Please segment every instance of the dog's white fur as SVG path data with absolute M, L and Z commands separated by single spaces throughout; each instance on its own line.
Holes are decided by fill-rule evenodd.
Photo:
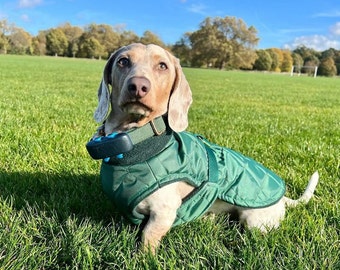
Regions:
M 156 117 L 167 113 L 170 127 L 175 131 L 183 131 L 188 125 L 187 113 L 192 100 L 190 88 L 183 74 L 177 59 L 165 50 L 155 45 L 132 44 L 118 50 L 112 54 L 106 65 L 102 82 L 98 91 L 98 105 L 94 117 L 99 122 L 105 120 L 105 133 L 109 134 L 115 131 L 123 131 L 133 127 L 142 126 Z M 195 189 L 185 182 L 177 182 L 161 188 L 145 199 L 137 207 L 137 211 L 150 217 L 142 233 L 142 243 L 154 253 L 162 238 L 170 229 L 176 217 L 176 212 L 185 197 Z M 284 217 L 286 206 L 295 206 L 300 203 L 307 203 L 312 196 L 318 182 L 319 175 L 316 171 L 312 176 L 304 193 L 297 201 L 284 197 L 276 204 L 268 207 L 257 209 L 239 207 L 219 200 L 214 203 L 209 212 L 216 213 L 237 213 L 241 223 L 250 228 L 257 228 L 264 233 L 273 228 L 277 228 Z M 131 91 L 129 84 L 133 78 L 142 78 L 141 85 L 135 85 L 135 91 Z M 107 118 L 110 105 L 111 110 Z M 112 89 L 110 93 L 109 84 Z

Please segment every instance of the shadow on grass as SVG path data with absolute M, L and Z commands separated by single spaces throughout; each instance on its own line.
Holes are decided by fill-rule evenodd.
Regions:
M 0 171 L 0 197 L 4 200 L 11 200 L 13 207 L 18 210 L 22 210 L 28 206 L 43 211 L 47 214 L 56 215 L 60 221 L 66 220 L 70 215 L 74 215 L 80 218 L 89 218 L 106 223 L 112 222 L 112 217 L 117 217 L 112 205 L 102 190 L 99 175 L 73 174 L 69 172 L 50 173 L 40 172 L 8 172 Z

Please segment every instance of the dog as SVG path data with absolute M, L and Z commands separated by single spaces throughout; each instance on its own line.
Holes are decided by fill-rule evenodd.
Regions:
M 143 247 L 155 253 L 163 236 L 174 226 L 194 219 L 206 213 L 237 213 L 240 223 L 249 228 L 256 228 L 264 233 L 279 226 L 284 217 L 286 207 L 295 206 L 300 203 L 306 203 L 311 199 L 319 179 L 318 171 L 313 174 L 303 195 L 297 201 L 284 196 L 285 188 L 283 180 L 266 168 L 249 158 L 229 149 L 211 143 L 201 136 L 185 132 L 188 125 L 188 111 L 192 101 L 192 94 L 188 83 L 183 73 L 178 59 L 164 49 L 154 44 L 144 45 L 136 43 L 118 49 L 110 57 L 106 63 L 98 92 L 98 105 L 94 114 L 95 121 L 105 123 L 99 128 L 92 141 L 105 142 L 103 138 L 114 141 L 111 146 L 124 146 L 121 155 L 106 153 L 101 169 L 101 179 L 104 190 L 115 205 L 130 221 L 136 224 L 146 223 L 142 232 L 142 241 Z M 126 142 L 118 136 L 122 135 L 125 139 L 126 134 L 133 139 Z M 105 146 L 109 153 L 111 148 Z M 126 150 L 124 145 L 130 145 Z

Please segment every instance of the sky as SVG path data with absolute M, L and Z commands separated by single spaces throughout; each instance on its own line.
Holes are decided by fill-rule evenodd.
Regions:
M 83 27 L 91 23 L 104 24 L 121 27 L 134 32 L 141 37 L 144 31 L 148 30 L 156 34 L 167 44 L 173 44 L 180 40 L 184 33 L 198 30 L 201 22 L 208 17 L 220 17 L 231 16 L 242 19 L 248 26 L 252 26 L 257 29 L 260 40 L 257 48 L 262 49 L 270 48 L 293 49 L 303 45 L 321 52 L 331 47 L 340 50 L 340 0 L 287 0 L 281 1 L 273 0 L 195 0 L 85 0 L 0 0 L 0 20 L 4 19 L 24 29 L 32 35 L 37 35 L 38 31 L 53 28 L 68 22 L 72 25 Z

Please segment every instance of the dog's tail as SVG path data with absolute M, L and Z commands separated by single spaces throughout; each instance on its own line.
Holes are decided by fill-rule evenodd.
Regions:
M 284 198 L 286 206 L 290 207 L 294 207 L 301 203 L 306 204 L 312 197 L 319 180 L 319 175 L 317 171 L 315 172 L 314 172 L 310 179 L 306 188 L 303 194 L 299 199 L 295 200 L 291 199 L 286 197 Z

